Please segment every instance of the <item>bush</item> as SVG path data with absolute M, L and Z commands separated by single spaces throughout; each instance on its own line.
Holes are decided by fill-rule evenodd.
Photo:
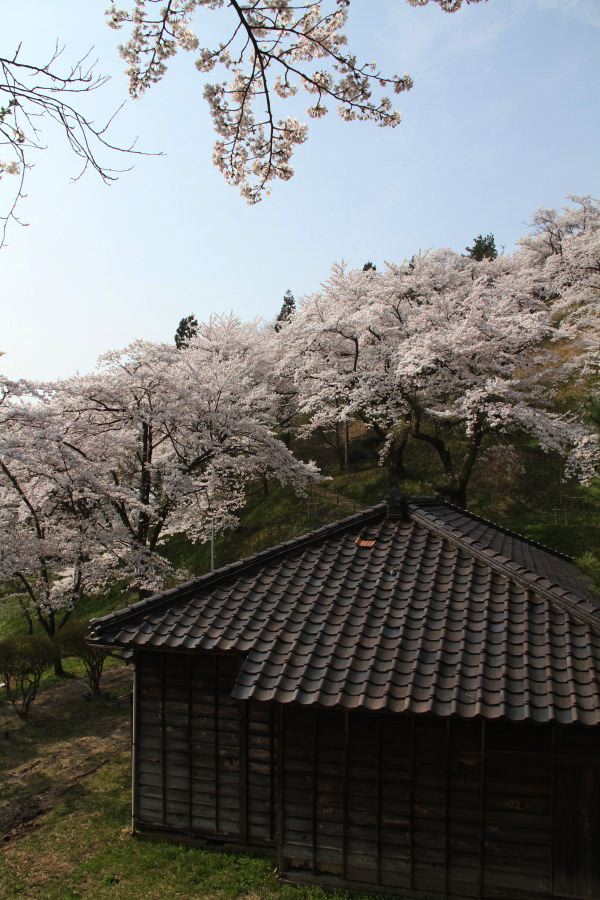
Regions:
M 62 628 L 57 638 L 62 654 L 66 657 L 75 657 L 81 659 L 85 668 L 91 694 L 96 697 L 100 692 L 100 683 L 104 665 L 107 654 L 104 650 L 88 645 L 85 640 L 88 629 L 88 623 L 81 621 L 72 621 Z
M 600 558 L 592 552 L 587 552 L 580 556 L 576 561 L 579 566 L 588 577 L 592 586 L 600 596 Z
M 43 673 L 54 665 L 56 658 L 56 650 L 47 638 L 36 635 L 17 638 L 8 638 L 0 641 L 0 676 L 4 682 L 7 698 L 12 704 L 19 717 L 25 721 L 29 718 L 31 705 L 35 699 Z

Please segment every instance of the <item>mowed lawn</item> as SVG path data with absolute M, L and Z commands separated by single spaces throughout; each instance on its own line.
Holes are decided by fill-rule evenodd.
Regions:
M 85 700 L 85 681 L 80 677 L 49 680 L 34 705 L 30 723 L 22 724 L 7 703 L 0 704 L 0 833 L 3 839 L 0 852 L 0 898 L 27 897 L 45 898 L 128 898 L 246 898 L 252 900 L 275 898 L 328 898 L 338 900 L 346 894 L 280 884 L 274 873 L 274 859 L 191 848 L 163 842 L 155 843 L 130 836 L 130 759 L 129 755 L 130 671 L 120 664 L 106 671 L 103 687 L 107 695 L 97 700 Z

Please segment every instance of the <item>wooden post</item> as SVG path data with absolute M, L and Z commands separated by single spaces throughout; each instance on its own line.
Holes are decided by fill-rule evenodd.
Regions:
M 139 755 L 138 750 L 139 710 L 139 680 L 138 675 L 139 657 L 138 653 L 134 650 L 133 670 L 132 722 L 131 739 L 131 781 L 132 789 L 131 812 L 131 827 L 132 833 L 134 833 L 138 816 L 139 790 Z
M 349 474 L 349 429 L 348 422 L 346 419 L 344 422 L 344 470 L 345 474 Z
M 283 858 L 285 821 L 284 814 L 284 751 L 285 729 L 284 704 L 279 704 L 279 719 L 277 741 L 277 804 L 276 821 L 277 865 L 279 874 L 283 874 L 284 868 L 284 856 Z
M 410 846 L 410 889 L 414 890 L 415 859 L 414 834 L 414 821 L 415 775 L 416 741 L 416 720 L 414 714 L 411 718 L 411 752 L 410 775 L 409 802 L 409 826 L 410 832 L 409 836 Z
M 343 878 L 347 880 L 347 841 L 348 819 L 348 780 L 349 758 L 349 715 L 348 710 L 344 710 L 344 745 L 343 768 L 343 786 L 342 809 L 343 814 L 342 831 L 342 856 Z
M 269 769 L 270 773 L 269 786 L 269 838 L 272 843 L 274 839 L 276 823 L 274 822 L 275 810 L 275 784 L 276 772 L 275 768 L 274 739 L 275 720 L 274 709 L 274 705 L 272 702 L 269 706 Z
M 215 801 L 215 832 L 219 833 L 220 805 L 219 766 L 219 662 L 218 654 L 215 654 L 214 681 L 214 779 Z
M 162 796 L 162 824 L 166 826 L 166 727 L 165 704 L 165 662 L 166 654 L 162 652 L 161 657 L 161 751 L 161 774 Z
M 552 790 L 551 807 L 551 831 L 550 854 L 550 895 L 554 897 L 555 885 L 555 864 L 554 866 L 555 852 L 556 806 L 557 784 L 557 767 L 556 763 L 557 751 L 557 727 L 555 722 L 552 723 L 552 742 L 551 775 Z
M 445 839 L 444 843 L 445 849 L 445 885 L 444 889 L 445 895 L 448 895 L 449 889 L 450 844 L 450 824 L 449 820 L 450 814 L 450 786 L 451 764 L 451 721 L 449 717 L 446 720 L 446 760 L 445 783 Z
M 380 711 L 378 715 L 377 742 L 377 807 L 376 822 L 377 826 L 376 869 L 376 876 L 377 884 L 381 886 L 381 850 L 382 828 L 382 776 L 383 760 L 382 721 L 383 715 Z
M 312 865 L 313 875 L 316 875 L 318 871 L 317 858 L 317 796 L 318 774 L 318 711 L 316 707 L 313 707 L 313 742 L 312 765 Z
M 192 657 L 188 654 L 186 671 L 187 677 L 187 715 L 188 723 L 187 733 L 188 771 L 188 815 L 189 831 L 193 831 L 193 761 L 192 720 Z
M 248 701 L 241 701 L 239 708 L 239 740 L 240 754 L 239 758 L 240 814 L 240 842 L 245 846 L 248 842 Z
M 485 879 L 484 875 L 485 863 L 485 797 L 486 783 L 485 779 L 486 755 L 485 728 L 485 719 L 481 718 L 481 725 L 480 752 L 480 853 L 479 880 L 479 898 L 483 897 L 484 885 Z

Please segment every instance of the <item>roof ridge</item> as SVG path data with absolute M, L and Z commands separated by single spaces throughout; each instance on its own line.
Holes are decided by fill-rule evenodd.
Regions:
M 345 531 L 350 524 L 369 520 L 386 511 L 385 503 L 381 502 L 352 515 L 278 544 L 204 574 L 167 590 L 152 595 L 114 612 L 90 620 L 91 634 L 101 632 L 105 626 L 123 622 L 138 615 L 154 610 L 175 599 L 182 599 L 199 588 L 220 580 L 228 575 L 245 571 L 255 565 L 274 559 L 283 552 L 309 545 L 327 536 L 333 535 L 339 531 Z
M 573 562 L 573 556 L 567 554 L 534 539 L 528 537 L 505 526 L 499 524 L 469 510 L 460 507 L 440 497 L 434 499 L 438 502 L 477 521 L 481 522 L 505 534 L 519 539 L 528 544 L 569 562 Z M 429 500 L 429 498 L 415 498 L 409 497 L 409 502 L 418 501 L 420 505 L 423 500 Z
M 544 576 L 538 576 L 531 570 L 523 566 L 518 566 L 503 554 L 485 547 L 475 539 L 462 534 L 446 523 L 438 522 L 416 508 L 411 511 L 413 518 L 426 528 L 430 528 L 440 535 L 482 561 L 500 573 L 534 592 L 600 633 L 600 607 L 595 606 L 585 598 L 578 598 L 576 594 L 561 587 L 557 582 L 553 582 Z M 549 587 L 539 583 L 541 578 L 548 583 Z M 557 595 L 556 590 L 562 592 Z

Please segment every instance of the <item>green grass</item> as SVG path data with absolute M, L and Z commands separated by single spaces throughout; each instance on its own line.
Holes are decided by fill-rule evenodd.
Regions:
M 250 900 L 326 900 L 342 900 L 348 894 L 282 884 L 276 879 L 274 858 L 186 847 L 162 841 L 150 842 L 130 835 L 129 674 L 121 665 L 105 679 L 110 694 L 92 702 L 81 698 L 86 686 L 79 679 L 46 686 L 34 708 L 32 720 L 24 726 L 9 710 L 0 708 L 0 727 L 9 733 L 0 746 L 0 769 L 4 775 L 0 804 L 1 833 L 11 833 L 0 854 L 0 898 L 33 897 L 55 900 L 71 898 L 141 898 L 246 898 Z M 19 827 L 18 821 L 24 816 L 31 819 Z

